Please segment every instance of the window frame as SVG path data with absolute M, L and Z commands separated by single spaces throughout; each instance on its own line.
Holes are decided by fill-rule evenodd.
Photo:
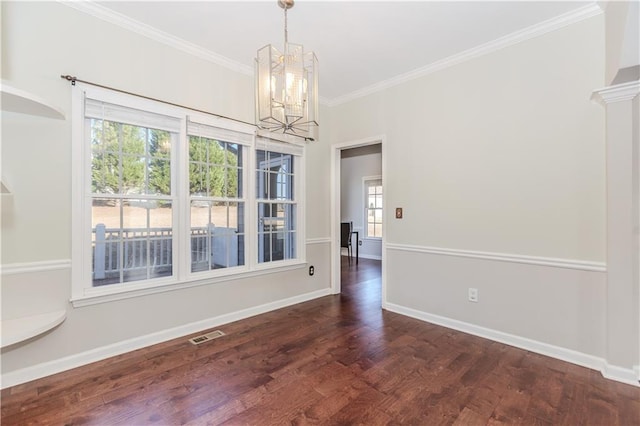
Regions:
M 304 159 L 305 145 L 299 144 L 286 143 L 260 136 L 256 140 L 255 146 L 251 154 L 251 163 L 253 179 L 250 183 L 250 188 L 253 192 L 251 200 L 252 206 L 250 210 L 254 216 L 250 219 L 254 230 L 253 234 L 258 238 L 258 205 L 262 202 L 274 201 L 283 204 L 292 204 L 296 206 L 295 220 L 297 226 L 295 243 L 296 247 L 296 258 L 292 259 L 273 260 L 266 262 L 259 262 L 259 248 L 257 239 L 253 243 L 251 256 L 255 270 L 266 270 L 279 267 L 286 267 L 300 263 L 300 259 L 304 259 L 306 265 L 305 222 L 305 191 L 304 187 L 305 177 Z M 256 192 L 258 176 L 257 154 L 258 150 L 280 153 L 291 156 L 293 172 L 293 201 L 275 199 L 271 200 L 259 199 Z
M 93 150 L 93 145 L 89 151 L 87 178 L 89 187 L 86 195 L 89 200 L 89 220 L 93 223 L 92 214 L 95 200 L 110 200 L 119 201 L 117 205 L 120 212 L 120 220 L 124 219 L 122 204 L 126 202 L 135 202 L 139 206 L 148 202 L 167 201 L 171 204 L 171 245 L 175 244 L 175 234 L 176 225 L 173 212 L 176 198 L 174 173 L 171 173 L 169 194 L 149 194 L 145 193 L 133 194 L 124 193 L 120 187 L 116 193 L 102 192 L 93 192 L 92 183 L 92 164 L 90 160 Z M 117 283 L 105 284 L 113 288 L 120 288 L 124 286 L 129 286 L 138 281 L 152 282 L 169 280 L 174 275 L 173 266 L 175 262 L 175 256 L 173 248 L 171 254 L 171 275 L 162 277 L 136 280 L 122 281 Z M 122 242 L 124 238 L 120 236 L 116 242 L 119 246 L 117 250 L 118 256 L 117 262 L 120 266 L 125 263 L 124 255 L 125 251 Z M 173 154 L 174 148 L 178 143 L 178 132 L 169 132 L 171 148 L 170 164 L 173 164 L 174 155 Z M 85 143 L 93 139 L 92 127 L 89 121 L 96 119 L 85 117 Z M 139 232 L 141 228 L 124 227 L 121 222 L 116 232 L 120 235 L 127 231 L 134 232 Z M 134 157 L 130 154 L 124 154 L 119 140 L 118 152 L 119 160 L 125 156 Z M 109 120 L 103 117 L 102 124 L 106 121 L 123 125 L 131 125 L 126 123 Z M 125 268 L 117 268 L 121 280 L 126 273 Z M 132 125 L 139 129 L 149 130 L 152 128 L 139 125 Z M 145 160 L 152 159 L 146 151 L 147 147 L 145 145 Z M 151 265 L 145 264 L 145 268 L 149 274 L 149 269 L 153 269 Z M 147 227 L 151 211 L 147 208 Z M 148 241 L 152 237 L 148 235 L 142 238 Z M 122 174 L 118 179 L 120 186 L 122 182 Z M 135 220 L 135 217 L 126 216 L 130 220 Z M 148 258 L 150 252 L 145 250 Z M 91 229 L 93 235 L 94 229 L 92 224 Z M 150 227 L 147 231 L 151 231 L 154 227 Z M 130 208 L 136 204 L 129 204 Z M 97 237 L 97 226 L 95 230 Z
M 288 142 L 270 141 L 256 136 L 255 126 L 140 97 L 82 83 L 77 83 L 72 92 L 72 150 L 71 221 L 71 251 L 72 277 L 71 302 L 76 307 L 201 285 L 209 285 L 219 282 L 306 267 L 304 195 L 304 159 L 305 145 Z M 172 138 L 171 161 L 172 244 L 172 276 L 155 278 L 96 287 L 92 285 L 92 256 L 91 248 L 92 220 L 91 204 L 94 197 L 91 191 L 91 147 L 86 137 L 88 131 L 85 114 L 85 99 L 92 99 L 117 105 L 172 117 L 180 120 L 180 131 Z M 207 126 L 218 128 L 225 134 L 238 135 L 238 140 L 219 139 L 220 141 L 239 144 L 243 151 L 242 177 L 244 210 L 245 230 L 245 265 L 191 272 L 190 208 L 189 171 L 189 143 L 188 122 L 194 122 Z M 296 216 L 297 234 L 295 259 L 258 263 L 258 253 L 257 212 L 255 160 L 257 150 L 262 149 L 265 145 L 295 151 L 294 180 L 297 208 Z
M 362 178 L 363 186 L 363 239 L 381 241 L 384 235 L 384 203 L 382 207 L 379 208 L 375 207 L 371 209 L 368 206 L 368 191 L 370 186 L 380 186 L 382 191 L 380 195 L 382 196 L 384 202 L 384 196 L 382 176 L 379 175 L 375 176 L 365 176 Z M 370 236 L 368 233 L 368 216 L 369 210 L 380 210 L 382 216 L 380 222 L 373 222 L 381 225 L 381 236 Z
M 269 154 L 269 160 L 266 160 L 267 168 L 262 168 L 256 162 L 256 187 L 266 186 L 268 194 L 265 198 L 256 193 L 255 204 L 257 218 L 256 225 L 258 229 L 257 235 L 258 251 L 258 256 L 256 260 L 258 264 L 278 262 L 295 259 L 295 257 L 288 257 L 285 252 L 289 249 L 297 252 L 298 245 L 297 240 L 298 233 L 297 229 L 298 203 L 295 195 L 297 188 L 295 181 L 297 172 L 297 161 L 296 156 L 273 150 L 260 150 L 255 151 L 256 157 L 259 151 Z M 291 217 L 287 218 L 285 213 L 283 221 L 283 259 L 262 260 L 266 249 L 265 238 L 269 234 L 271 242 L 278 233 L 271 230 L 267 231 L 259 224 L 268 217 L 261 215 L 261 208 L 271 210 L 271 215 L 267 218 L 278 221 L 278 217 L 273 215 L 272 210 L 274 206 L 278 209 L 278 205 L 283 205 L 285 210 L 290 208 Z M 290 194 L 283 196 L 277 196 L 282 186 L 289 186 L 281 183 L 278 179 L 283 175 L 279 172 L 275 173 L 270 168 L 283 164 L 284 159 L 290 167 L 290 171 L 282 174 L 289 176 Z M 275 184 L 276 196 L 274 197 L 270 193 L 271 179 L 275 177 Z M 270 153 L 280 154 L 277 162 L 271 160 Z M 270 258 L 274 255 L 272 242 L 269 246 Z M 293 231 L 289 230 L 286 223 L 292 223 Z M 287 241 L 294 243 L 287 249 Z M 269 179 L 265 183 L 265 178 Z
M 247 158 L 251 150 L 248 144 L 232 136 L 223 138 L 215 138 L 199 135 L 208 139 L 216 140 L 220 142 L 236 144 L 242 151 L 242 156 L 243 162 L 241 167 L 242 175 L 242 196 L 236 198 L 225 196 L 221 197 L 215 196 L 209 196 L 203 197 L 203 200 L 213 202 L 236 202 L 244 204 L 244 235 L 245 239 L 244 244 L 244 264 L 231 267 L 206 270 L 202 271 L 191 271 L 191 241 L 188 241 L 189 251 L 188 260 L 189 260 L 188 273 L 188 279 L 195 279 L 206 278 L 212 275 L 221 276 L 231 275 L 242 272 L 246 272 L 250 269 L 250 265 L 247 245 L 249 237 L 248 216 L 248 184 L 249 172 L 247 168 L 248 163 Z M 187 199 L 187 221 L 191 224 L 191 202 L 195 197 L 190 193 L 189 186 L 190 185 L 189 166 L 190 161 L 189 154 L 189 145 L 191 136 L 197 136 L 187 128 L 186 137 L 185 161 L 184 166 L 186 177 L 185 176 Z M 214 128 L 206 117 L 199 117 L 189 116 L 188 121 L 197 125 L 209 128 Z

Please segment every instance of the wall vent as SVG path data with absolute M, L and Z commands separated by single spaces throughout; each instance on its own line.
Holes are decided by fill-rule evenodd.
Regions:
M 219 330 L 217 330 L 212 332 L 202 335 L 189 339 L 190 342 L 195 345 L 198 345 L 217 338 L 221 337 L 225 335 L 225 333 Z

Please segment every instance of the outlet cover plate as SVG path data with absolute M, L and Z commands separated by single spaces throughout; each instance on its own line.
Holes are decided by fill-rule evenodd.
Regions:
M 478 289 L 476 288 L 469 288 L 468 291 L 468 299 L 470 302 L 474 302 L 477 303 L 478 301 Z

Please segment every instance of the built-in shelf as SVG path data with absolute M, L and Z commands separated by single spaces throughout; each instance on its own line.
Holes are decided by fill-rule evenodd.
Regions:
M 66 311 L 65 310 L 8 320 L 0 320 L 1 335 L 0 339 L 1 343 L 0 347 L 5 347 L 31 338 L 39 335 L 55 327 L 61 323 L 66 319 Z
M 43 99 L 25 91 L 15 88 L 3 81 L 0 86 L 1 90 L 1 102 L 2 110 L 32 115 L 64 120 L 65 116 L 62 110 L 52 105 Z
M 0 181 L 0 195 L 4 196 L 3 197 L 12 195 L 12 193 L 7 184 L 6 185 L 6 180 L 3 178 L 1 178 Z
M 0 347 L 6 347 L 30 339 L 56 327 L 66 319 L 66 310 L 53 312 L 0 321 Z M 56 119 L 65 120 L 64 112 L 41 98 L 28 92 L 16 88 L 2 80 L 0 86 L 2 111 L 6 111 Z M 0 180 L 0 193 L 3 200 L 13 195 L 3 176 Z

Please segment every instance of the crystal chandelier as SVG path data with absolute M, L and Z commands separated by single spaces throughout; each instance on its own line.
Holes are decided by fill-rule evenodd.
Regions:
M 299 136 L 309 140 L 314 140 L 314 131 L 318 125 L 318 62 L 314 52 L 305 53 L 302 45 L 288 42 L 287 19 L 287 10 L 293 7 L 295 0 L 278 0 L 278 5 L 284 9 L 284 53 L 269 44 L 257 51 L 256 66 L 256 123 L 259 128 L 274 132 L 279 132 Z

